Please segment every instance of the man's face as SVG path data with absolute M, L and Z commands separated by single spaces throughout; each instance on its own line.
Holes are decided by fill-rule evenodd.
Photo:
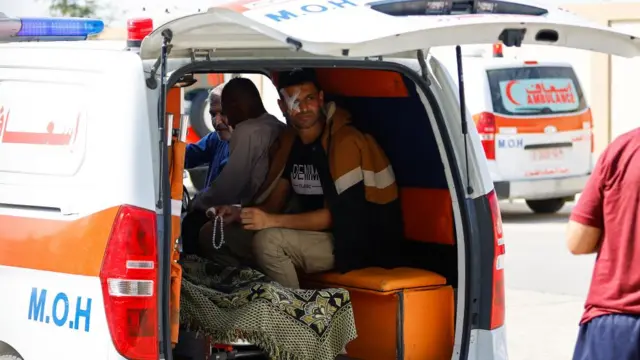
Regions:
M 312 83 L 306 83 L 293 86 L 282 89 L 281 94 L 285 101 L 279 100 L 280 106 L 283 111 L 289 118 L 293 126 L 299 129 L 310 129 L 320 121 L 322 108 L 324 104 L 323 92 L 318 90 L 316 86 Z
M 211 103 L 209 113 L 210 113 L 213 126 L 218 136 L 222 140 L 227 141 L 230 139 L 232 130 L 229 125 L 227 117 L 223 113 L 221 104 L 219 99 L 214 98 Z

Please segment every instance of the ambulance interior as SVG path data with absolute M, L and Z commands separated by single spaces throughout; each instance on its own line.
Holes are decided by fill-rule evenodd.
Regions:
M 357 128 L 374 136 L 385 152 L 393 167 L 398 185 L 404 226 L 404 235 L 408 241 L 404 267 L 391 269 L 367 268 L 343 274 L 333 272 L 301 276 L 301 287 L 309 289 L 342 288 L 347 289 L 351 297 L 358 337 L 346 346 L 347 358 L 376 360 L 393 359 L 450 359 L 453 353 L 456 294 L 458 278 L 458 256 L 452 196 L 445 172 L 445 168 L 433 126 L 423 102 L 428 99 L 409 76 L 394 70 L 329 67 L 316 69 L 319 84 L 325 95 L 325 102 L 332 101 L 349 111 Z M 276 73 L 285 69 L 268 69 L 266 75 L 276 82 Z

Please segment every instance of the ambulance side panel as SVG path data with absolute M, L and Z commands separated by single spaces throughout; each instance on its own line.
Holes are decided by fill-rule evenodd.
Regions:
M 25 360 L 52 359 L 122 359 L 113 346 L 107 322 L 99 274 L 112 225 L 121 204 L 128 204 L 155 211 L 154 154 L 157 150 L 157 142 L 152 143 L 146 91 L 141 61 L 135 54 L 119 51 L 55 47 L 51 45 L 12 44 L 0 47 L 0 343 L 7 343 Z

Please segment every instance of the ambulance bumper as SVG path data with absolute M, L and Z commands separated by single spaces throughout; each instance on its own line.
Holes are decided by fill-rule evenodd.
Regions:
M 519 199 L 536 200 L 556 198 L 572 197 L 582 191 L 588 179 L 590 174 L 585 174 L 587 175 L 548 179 L 533 180 L 505 181 L 494 182 L 495 190 L 499 200 L 510 199 Z

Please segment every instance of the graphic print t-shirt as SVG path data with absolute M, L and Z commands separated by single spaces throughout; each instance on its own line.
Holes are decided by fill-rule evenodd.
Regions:
M 314 142 L 310 144 L 304 144 L 297 138 L 292 147 L 286 166 L 281 176 L 289 181 L 293 191 L 297 196 L 301 212 L 308 212 L 324 208 L 324 197 L 319 173 L 313 163 L 313 150 L 316 146 L 319 151 L 323 151 L 319 141 Z

